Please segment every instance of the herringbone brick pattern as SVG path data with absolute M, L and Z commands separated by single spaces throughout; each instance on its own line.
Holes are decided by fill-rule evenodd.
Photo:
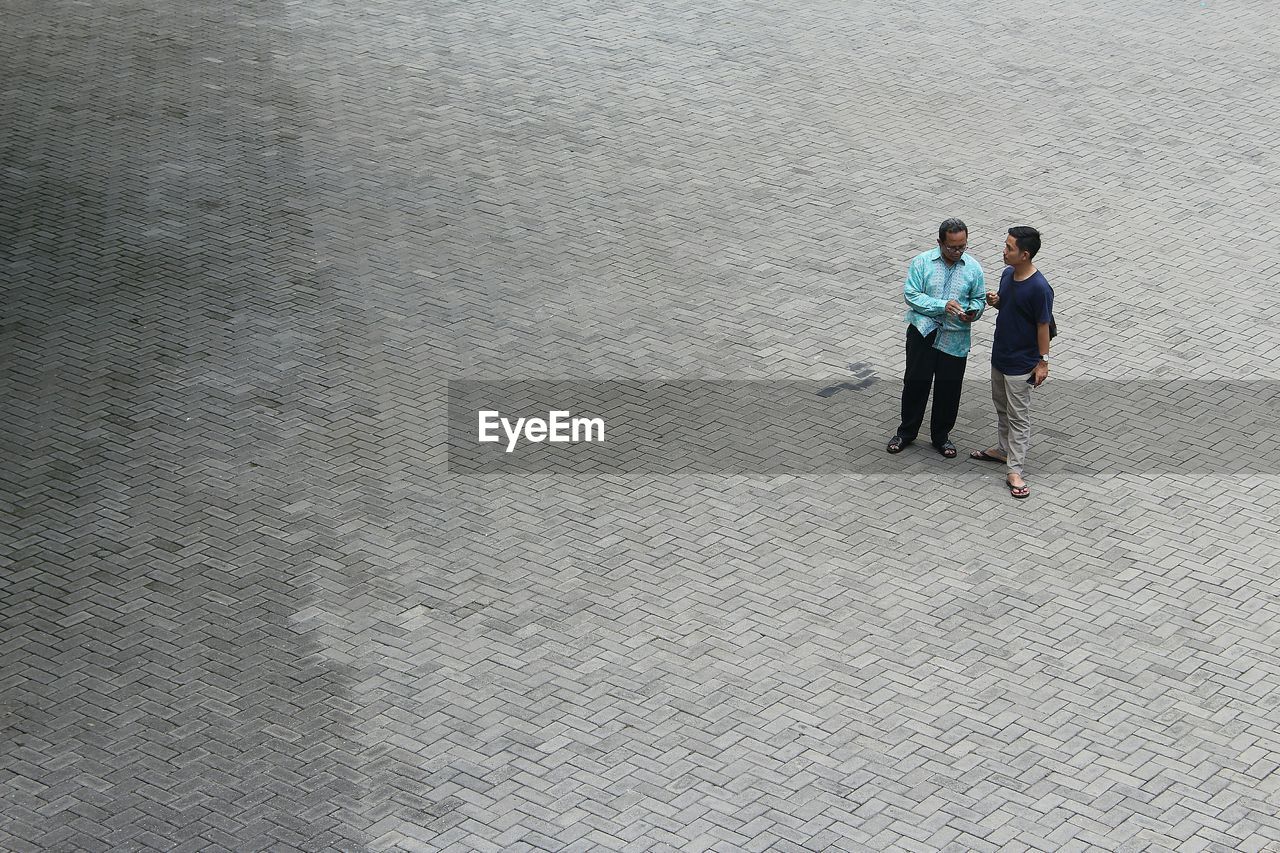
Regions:
M 1274 426 L 1274 289 L 1280 97 L 1273 9 L 1261 0 L 917 3 L 584 2 L 148 3 L 12 0 L 0 36 L 3 427 L 0 433 L 0 848 L 8 850 L 861 850 L 1268 850 L 1280 845 L 1280 550 Z M 1062 330 L 1046 395 L 1095 380 L 1143 382 L 1131 423 L 1060 407 L 1033 447 L 1030 502 L 1010 501 L 995 470 L 918 449 L 864 469 L 457 472 L 446 466 L 445 405 L 449 380 L 612 379 L 849 380 L 839 393 L 889 415 L 901 360 L 900 275 L 944 215 L 966 218 L 974 251 L 994 278 L 1006 226 L 1040 225 Z M 990 441 L 980 389 L 970 390 L 956 438 L 964 449 Z M 894 425 L 845 420 L 854 454 L 873 453 Z M 1240 418 L 1196 409 L 1226 380 L 1225 406 L 1257 392 Z M 991 337 L 980 323 L 969 376 L 981 381 Z

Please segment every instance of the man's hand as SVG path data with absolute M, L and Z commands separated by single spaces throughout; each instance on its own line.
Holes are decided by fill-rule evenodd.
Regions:
M 1044 361 L 1040 361 L 1033 369 L 1031 377 L 1033 387 L 1040 387 L 1047 378 L 1049 370 L 1048 363 Z
M 997 292 L 987 291 L 985 295 L 986 305 L 993 307 L 998 307 L 1000 300 Z
M 947 315 L 958 318 L 963 318 L 965 314 L 965 310 L 957 300 L 953 299 L 946 302 L 945 309 Z

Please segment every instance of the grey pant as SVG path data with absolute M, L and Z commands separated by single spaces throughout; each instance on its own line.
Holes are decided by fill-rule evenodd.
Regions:
M 1007 471 L 1022 476 L 1024 462 L 1029 448 L 1031 433 L 1030 411 L 1033 386 L 1026 381 L 1032 374 L 1006 375 L 992 368 L 992 397 L 998 420 L 999 449 L 1007 457 Z

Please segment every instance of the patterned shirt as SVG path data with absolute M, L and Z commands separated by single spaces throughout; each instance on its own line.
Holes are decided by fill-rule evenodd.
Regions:
M 944 261 L 940 247 L 918 254 L 911 262 L 904 287 L 904 299 L 908 306 L 905 319 L 925 337 L 937 329 L 938 333 L 933 345 L 938 350 L 957 357 L 967 357 L 971 347 L 970 323 L 946 315 L 945 306 L 950 299 L 956 299 L 966 311 L 977 311 L 980 316 L 985 306 L 985 280 L 980 264 L 965 252 L 958 263 L 950 265 Z

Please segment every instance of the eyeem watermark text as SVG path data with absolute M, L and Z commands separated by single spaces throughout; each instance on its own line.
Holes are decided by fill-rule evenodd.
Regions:
M 479 410 L 478 415 L 478 441 L 482 443 L 499 443 L 503 438 L 498 434 L 499 426 L 507 441 L 505 452 L 509 453 L 513 451 L 521 439 L 533 443 L 547 442 L 557 443 L 601 442 L 605 440 L 603 419 L 598 417 L 571 417 L 571 412 L 564 410 L 551 410 L 546 419 L 535 417 L 520 417 L 513 420 L 501 416 L 497 410 Z
M 448 429 L 448 471 L 462 476 L 516 473 L 591 475 L 735 474 L 765 477 L 837 473 L 900 476 L 903 471 L 955 472 L 956 476 L 986 476 L 987 467 L 945 463 L 923 451 L 910 459 L 884 453 L 884 437 L 899 417 L 899 392 L 888 382 L 867 382 L 855 375 L 796 380 L 449 380 Z M 1280 472 L 1280 382 L 1264 380 L 1059 380 L 1045 384 L 1035 404 L 1044 417 L 1034 456 L 1044 473 L 1082 475 L 1175 471 L 1181 475 L 1250 476 Z M 996 426 L 988 388 L 977 380 L 966 384 L 956 436 L 975 447 L 991 439 Z M 1243 452 L 1221 454 L 1224 440 Z M 1131 439 L 1120 448 L 1114 438 L 1123 433 Z

